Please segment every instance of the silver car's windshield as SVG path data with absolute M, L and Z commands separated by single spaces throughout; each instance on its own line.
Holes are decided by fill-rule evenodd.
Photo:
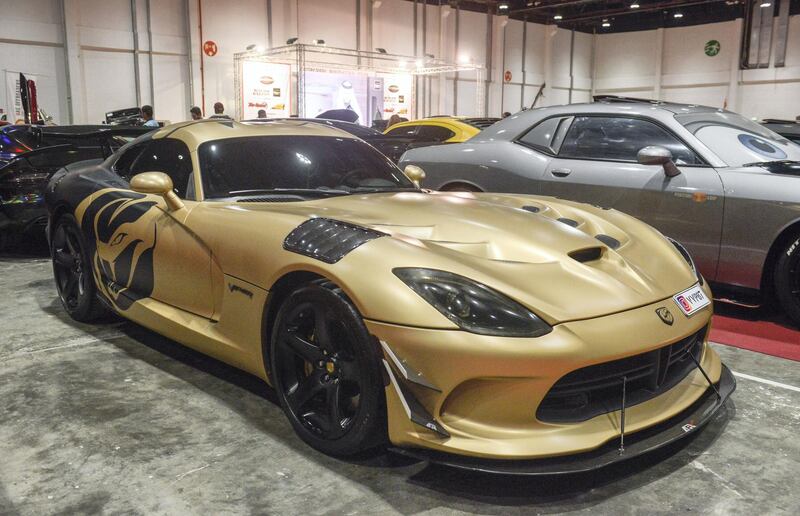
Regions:
M 705 145 L 726 162 L 729 166 L 736 167 L 759 162 L 787 161 L 800 161 L 800 145 L 793 143 L 761 125 L 735 113 L 720 111 L 676 115 L 675 118 L 698 138 Z

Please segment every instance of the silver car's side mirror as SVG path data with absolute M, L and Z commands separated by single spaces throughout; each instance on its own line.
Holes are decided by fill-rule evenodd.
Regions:
M 426 175 L 424 171 L 421 167 L 414 165 L 407 165 L 404 169 L 404 173 L 408 179 L 412 181 L 419 189 L 423 180 L 425 179 Z
M 666 176 L 670 177 L 674 177 L 682 173 L 674 163 L 672 153 L 666 148 L 658 146 L 648 146 L 643 148 L 637 153 L 637 162 L 644 165 L 662 165 Z

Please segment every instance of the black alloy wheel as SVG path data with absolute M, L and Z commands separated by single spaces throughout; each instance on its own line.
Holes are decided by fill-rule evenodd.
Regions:
M 54 274 L 57 290 L 63 306 L 72 318 L 81 322 L 89 322 L 105 314 L 105 309 L 96 297 L 96 293 L 90 260 L 86 251 L 77 221 L 70 215 L 64 215 L 57 222 L 52 236 L 51 247 Z
M 332 455 L 350 455 L 373 447 L 382 442 L 385 431 L 385 397 L 373 338 L 369 335 L 359 314 L 339 289 L 329 282 L 319 282 L 302 287 L 292 293 L 283 304 L 277 316 L 271 343 L 271 375 L 283 409 L 300 437 L 315 448 Z
M 787 246 L 781 250 L 780 255 L 776 263 L 774 276 L 776 297 L 784 311 L 793 321 L 796 325 L 800 326 L 800 234 L 796 234 L 789 242 Z

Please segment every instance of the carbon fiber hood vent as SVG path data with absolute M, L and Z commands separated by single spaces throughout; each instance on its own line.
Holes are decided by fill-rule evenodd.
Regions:
M 352 224 L 335 220 L 323 218 L 313 218 L 302 223 L 288 234 L 282 246 L 285 250 L 307 256 L 328 263 L 335 263 L 362 244 L 385 235 L 384 233 Z

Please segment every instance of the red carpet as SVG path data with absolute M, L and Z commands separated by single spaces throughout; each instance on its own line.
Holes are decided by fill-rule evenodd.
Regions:
M 800 361 L 800 332 L 782 315 L 765 308 L 749 309 L 716 302 L 710 338 L 712 342 L 728 345 L 783 358 Z

